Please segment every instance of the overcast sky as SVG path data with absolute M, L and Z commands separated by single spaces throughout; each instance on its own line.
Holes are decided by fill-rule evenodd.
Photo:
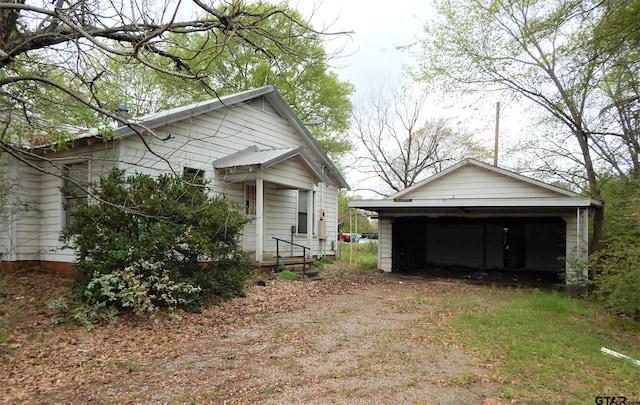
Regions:
M 397 50 L 396 47 L 409 44 L 424 38 L 424 24 L 436 15 L 428 0 L 298 0 L 297 8 L 318 30 L 328 26 L 328 31 L 354 31 L 350 37 L 343 36 L 337 40 L 327 42 L 326 47 L 329 52 L 344 48 L 341 58 L 336 61 L 336 71 L 342 80 L 350 81 L 356 88 L 355 100 L 361 94 L 365 94 L 385 79 L 395 84 L 402 81 L 403 65 L 410 65 L 415 62 L 408 53 Z M 500 151 L 513 144 L 522 136 L 527 121 L 518 105 L 510 100 L 485 98 L 477 102 L 473 100 L 467 108 L 460 108 L 460 99 L 449 97 L 437 99 L 437 95 L 430 95 L 430 103 L 426 107 L 425 116 L 429 118 L 447 118 L 452 125 L 473 133 L 475 138 L 489 148 L 493 147 L 495 127 L 495 110 L 496 102 L 501 101 L 500 136 Z M 360 176 L 352 170 L 345 170 L 347 179 L 357 189 Z M 422 92 L 419 83 L 414 89 Z M 315 15 L 311 15 L 315 4 Z
M 399 78 L 403 65 L 411 62 L 410 57 L 404 52 L 396 50 L 397 46 L 409 44 L 422 36 L 423 22 L 433 15 L 428 2 L 423 0 L 397 0 L 393 1 L 367 0 L 316 0 L 315 5 L 317 10 L 311 18 L 315 27 L 320 28 L 330 25 L 330 31 L 353 31 L 354 35 L 327 42 L 327 48 L 330 52 L 344 47 L 343 57 L 335 62 L 339 65 L 336 71 L 342 79 L 350 82 L 356 86 L 357 92 L 363 92 L 375 82 L 387 77 L 394 79 Z M 313 2 L 309 0 L 299 0 L 299 10 L 309 18 Z

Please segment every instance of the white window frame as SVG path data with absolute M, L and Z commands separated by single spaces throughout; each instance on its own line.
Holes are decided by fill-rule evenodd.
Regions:
M 303 235 L 310 233 L 314 236 L 316 234 L 315 215 L 315 191 L 311 190 L 298 190 L 297 195 L 297 204 L 296 229 L 298 234 Z M 311 214 L 311 229 L 308 229 L 308 218 Z M 308 206 L 309 198 L 309 193 L 311 193 L 311 207 Z M 304 221 L 300 221 L 303 214 L 304 216 Z M 303 224 L 304 229 L 301 230 L 301 223 Z
M 245 209 L 245 214 L 248 215 L 255 216 L 256 214 L 257 192 L 257 188 L 255 184 L 245 183 L 244 189 Z
M 90 170 L 89 161 L 79 161 L 63 165 L 62 194 L 63 202 L 62 206 L 63 216 L 63 227 L 69 226 L 73 221 L 72 215 L 78 208 L 69 207 L 69 205 L 75 202 L 79 202 L 81 204 L 87 204 L 89 195 L 87 188 L 89 181 L 89 176 Z M 70 171 L 75 167 L 79 167 L 84 165 L 86 168 L 84 178 L 77 178 L 77 174 Z M 69 192 L 71 189 L 72 193 Z M 76 176 L 75 178 L 71 176 Z

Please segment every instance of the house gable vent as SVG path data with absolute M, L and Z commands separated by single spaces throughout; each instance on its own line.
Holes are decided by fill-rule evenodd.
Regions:
M 259 97 L 250 101 L 249 100 L 248 105 L 261 111 L 281 117 L 281 116 L 273 107 L 265 97 Z

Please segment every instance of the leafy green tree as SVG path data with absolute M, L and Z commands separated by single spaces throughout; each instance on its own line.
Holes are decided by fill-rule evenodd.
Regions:
M 304 25 L 302 16 L 296 10 L 287 9 L 285 13 L 255 23 L 253 31 L 238 37 L 227 38 L 223 44 L 216 32 L 173 34 L 169 36 L 170 51 L 182 59 L 200 80 L 186 81 L 178 77 L 156 69 L 151 69 L 140 63 L 126 65 L 120 61 L 110 63 L 112 69 L 106 73 L 110 78 L 110 98 L 137 106 L 136 114 L 142 114 L 260 87 L 273 84 L 292 107 L 297 116 L 309 128 L 325 150 L 334 155 L 339 155 L 349 150 L 351 146 L 344 133 L 347 129 L 351 106 L 349 96 L 355 90 L 350 83 L 341 81 L 335 73 L 329 70 L 327 54 L 320 33 L 304 33 L 309 28 Z M 269 46 L 264 33 L 276 38 L 294 53 L 276 50 L 271 53 L 256 52 L 256 47 L 263 48 Z M 257 15 L 266 13 L 276 6 L 267 3 L 258 2 L 247 6 L 247 11 Z
M 373 232 L 377 232 L 377 221 L 372 221 L 370 217 L 372 213 L 365 212 L 358 210 L 349 207 L 349 202 L 360 197 L 355 197 L 348 195 L 345 191 L 341 190 L 338 196 L 338 222 L 342 224 L 340 228 L 342 232 L 352 233 Z
M 243 215 L 233 209 L 223 197 L 208 197 L 206 184 L 198 178 L 181 178 L 171 175 L 162 175 L 157 178 L 140 174 L 124 178 L 124 171 L 114 170 L 91 188 L 96 201 L 75 207 L 72 223 L 64 230 L 63 237 L 70 246 L 76 249 L 78 262 L 74 269 L 75 295 L 91 308 L 117 311 L 132 310 L 137 313 L 153 313 L 158 307 L 181 308 L 197 310 L 217 299 L 240 295 L 245 281 L 251 272 L 246 258 L 238 241 L 239 235 L 247 221 Z
M 600 86 L 610 57 L 595 44 L 597 31 L 609 6 L 618 10 L 633 1 L 621 1 L 605 2 L 577 0 L 497 0 L 485 1 L 441 0 L 436 5 L 440 19 L 426 27 L 427 38 L 422 43 L 422 61 L 417 73 L 424 80 L 438 80 L 449 89 L 468 91 L 504 91 L 530 101 L 541 108 L 545 115 L 560 125 L 557 138 L 565 144 L 572 140 L 574 147 L 569 162 L 580 163 L 587 185 L 586 190 L 593 198 L 602 199 L 598 174 L 599 170 L 610 170 L 609 158 L 617 158 L 616 153 L 629 153 L 623 148 L 610 148 L 618 134 L 608 134 L 599 111 L 607 97 Z M 601 208 L 595 212 L 592 249 L 597 250 L 602 234 L 604 213 Z M 572 136 L 565 140 L 566 132 Z M 613 46 L 607 49 L 616 52 Z
M 603 139 L 593 143 L 599 153 L 611 166 L 618 176 L 624 176 L 631 172 L 640 173 L 640 18 L 640 0 L 613 0 L 602 3 L 603 13 L 602 17 L 594 29 L 592 46 L 597 51 L 603 66 L 604 74 L 600 86 L 605 95 L 605 103 L 600 112 L 603 123 L 597 136 Z
M 640 320 L 640 178 L 636 173 L 629 176 L 621 176 L 609 177 L 603 181 L 603 195 L 606 199 L 608 207 L 605 218 L 603 245 L 602 249 L 594 255 L 593 262 L 598 271 L 595 277 L 596 295 L 610 308 L 616 312 L 621 312 Z
M 276 64 L 288 58 L 296 63 L 298 69 L 320 69 L 327 60 L 321 58 L 320 39 L 329 33 L 315 30 L 286 4 L 249 6 L 240 0 L 206 2 L 199 0 L 192 1 L 189 18 L 179 18 L 187 15 L 184 2 L 177 3 L 140 0 L 129 1 L 126 8 L 119 3 L 58 0 L 36 4 L 17 0 L 0 0 L 0 153 L 7 153 L 38 169 L 61 175 L 56 170 L 57 165 L 40 165 L 24 144 L 53 144 L 61 147 L 78 132 L 78 127 L 100 128 L 103 135 L 108 137 L 113 120 L 127 126 L 129 121 L 115 113 L 119 85 L 136 91 L 144 89 L 147 72 L 159 72 L 163 78 L 178 78 L 206 88 L 212 94 L 217 94 L 217 83 L 198 61 L 187 59 L 195 49 L 183 49 L 181 44 L 196 44 L 197 40 L 185 36 L 201 34 L 207 38 L 206 47 L 198 55 L 208 54 L 205 63 L 213 64 L 235 50 L 263 55 L 263 62 Z M 348 111 L 348 103 L 343 96 L 351 91 L 350 85 L 338 82 L 328 72 L 316 84 L 327 90 L 329 95 L 318 92 L 311 98 L 299 103 L 298 112 L 309 112 L 325 108 L 321 103 L 330 103 L 332 97 Z M 140 77 L 115 81 L 109 72 L 123 66 L 144 67 L 148 70 Z M 326 118 L 327 133 L 340 130 L 340 117 L 334 122 Z M 282 32 L 270 29 L 284 23 Z M 144 96 L 151 101 L 155 95 L 152 91 Z M 229 62 L 228 71 L 232 72 L 235 66 Z M 138 87 L 125 86 L 134 81 Z M 298 80 L 297 76 L 286 80 Z M 302 119 L 314 119 L 311 115 Z

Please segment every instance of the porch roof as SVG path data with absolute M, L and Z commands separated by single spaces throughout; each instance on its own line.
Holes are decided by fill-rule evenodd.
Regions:
M 297 147 L 277 149 L 270 149 L 260 150 L 254 145 L 245 149 L 216 160 L 212 164 L 215 169 L 235 169 L 241 169 L 240 172 L 244 174 L 237 181 L 249 179 L 246 174 L 254 172 L 254 169 L 259 170 L 265 170 L 277 164 L 296 157 L 303 163 L 307 170 L 317 181 L 321 181 L 326 184 L 330 184 L 330 179 L 313 161 L 303 147 Z M 231 180 L 227 176 L 227 180 Z

